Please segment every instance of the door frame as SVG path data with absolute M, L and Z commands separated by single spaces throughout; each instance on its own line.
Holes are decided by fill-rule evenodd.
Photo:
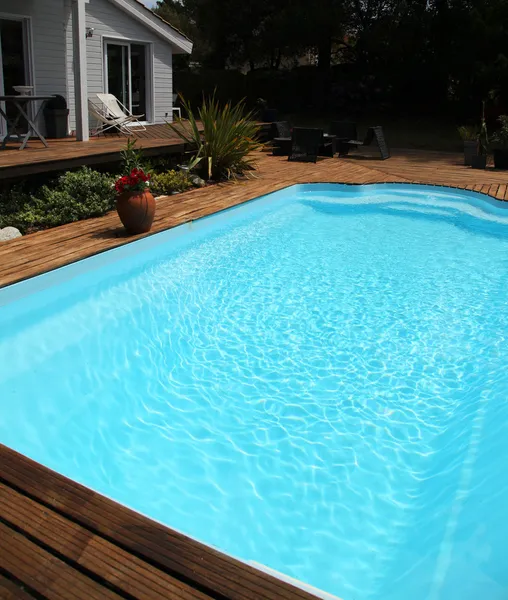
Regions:
M 23 28 L 23 43 L 25 55 L 25 77 L 28 85 L 33 87 L 33 94 L 37 95 L 36 86 L 36 82 L 34 60 L 34 45 L 32 16 L 26 15 L 22 15 L 4 12 L 0 12 L 0 20 L 8 20 L 22 22 Z M 1 45 L 0 46 L 0 95 L 5 94 L 3 72 L 3 59 Z M 6 124 L 4 119 L 0 119 L 0 139 L 4 138 L 6 134 Z M 30 103 L 29 110 L 29 116 L 33 119 L 33 107 Z
M 130 48 L 132 44 L 139 45 L 143 45 L 146 47 L 145 66 L 146 77 L 145 78 L 145 89 L 147 113 L 142 124 L 150 124 L 154 122 L 155 109 L 154 102 L 154 79 L 153 58 L 154 54 L 153 49 L 153 42 L 143 40 L 119 37 L 111 36 L 103 36 L 103 88 L 105 93 L 109 93 L 108 84 L 108 73 L 107 48 L 108 44 L 114 44 L 128 47 L 128 59 L 129 105 L 126 107 L 132 110 L 131 104 L 132 100 L 131 69 L 131 53 Z

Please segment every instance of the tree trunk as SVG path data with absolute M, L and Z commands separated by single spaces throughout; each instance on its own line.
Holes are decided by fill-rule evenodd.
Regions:
M 331 61 L 332 43 L 331 38 L 327 38 L 322 40 L 318 47 L 318 69 L 326 71 L 330 69 L 331 65 Z
M 282 55 L 282 54 L 280 47 L 277 51 L 277 55 L 275 64 L 275 68 L 277 71 L 280 67 Z

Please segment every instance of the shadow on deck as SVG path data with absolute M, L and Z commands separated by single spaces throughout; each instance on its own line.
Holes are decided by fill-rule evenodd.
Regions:
M 18 150 L 18 143 L 9 143 L 5 150 L 0 150 L 0 179 L 7 179 L 21 177 L 38 173 L 68 169 L 84 165 L 102 164 L 118 161 L 120 157 L 120 152 L 124 149 L 129 138 L 122 135 L 106 135 L 91 138 L 89 142 L 79 142 L 73 137 L 61 139 L 48 139 L 48 149 L 38 140 L 30 140 L 25 150 Z M 167 125 L 148 125 L 145 131 L 133 132 L 132 138 L 138 139 L 138 147 L 143 148 L 145 156 L 153 156 L 165 154 L 177 154 L 185 152 L 185 144 Z

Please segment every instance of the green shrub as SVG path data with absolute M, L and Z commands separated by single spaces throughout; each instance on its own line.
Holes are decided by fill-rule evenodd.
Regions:
M 156 174 L 152 175 L 150 186 L 152 194 L 156 196 L 161 195 L 168 195 L 174 192 L 182 192 L 194 187 L 187 174 L 181 171 L 170 170 L 164 173 Z
M 111 177 L 88 168 L 84 167 L 77 171 L 70 171 L 63 174 L 52 184 L 43 186 L 31 194 L 25 193 L 20 188 L 15 188 L 0 198 L 0 226 L 14 226 L 24 233 L 34 230 L 48 228 L 83 219 L 102 215 L 109 211 L 114 206 L 116 195 Z
M 15 226 L 12 222 L 12 216 L 15 215 L 24 209 L 31 202 L 32 198 L 31 194 L 24 189 L 23 186 L 14 186 L 9 189 L 1 192 L 0 197 L 0 228 L 5 227 L 10 225 Z

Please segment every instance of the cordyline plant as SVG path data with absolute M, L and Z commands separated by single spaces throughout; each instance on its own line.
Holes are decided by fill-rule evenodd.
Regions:
M 255 123 L 253 112 L 245 112 L 245 105 L 244 100 L 234 106 L 228 103 L 221 107 L 213 95 L 210 99 L 204 99 L 196 115 L 188 103 L 180 96 L 181 102 L 188 116 L 188 122 L 178 118 L 175 123 L 168 123 L 169 127 L 183 140 L 197 150 L 195 158 L 192 162 L 205 178 L 217 181 L 234 178 L 254 168 L 248 154 L 260 147 L 256 139 L 260 127 Z M 197 125 L 201 121 L 201 128 Z

